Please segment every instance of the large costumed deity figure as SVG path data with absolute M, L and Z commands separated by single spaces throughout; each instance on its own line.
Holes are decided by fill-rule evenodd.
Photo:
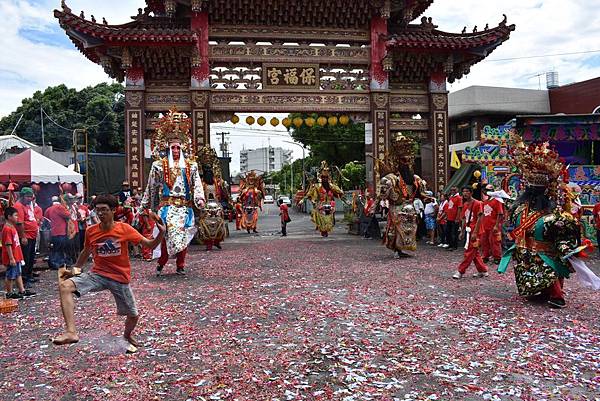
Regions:
M 246 174 L 245 178 L 241 180 L 240 185 L 239 199 L 241 200 L 243 211 L 241 221 L 241 227 L 247 231 L 247 233 L 253 232 L 257 233 L 257 227 L 259 210 L 262 210 L 262 202 L 265 192 L 262 177 L 257 175 L 254 170 L 252 170 Z
M 545 302 L 552 308 L 562 308 L 566 306 L 563 288 L 565 278 L 569 277 L 571 273 L 577 271 L 579 277 L 586 286 L 600 290 L 600 280 L 585 265 L 580 258 L 586 256 L 584 250 L 592 245 L 587 240 L 582 242 L 577 221 L 571 212 L 571 205 L 565 190 L 565 183 L 568 179 L 568 171 L 557 153 L 549 147 L 547 143 L 525 146 L 519 137 L 513 136 L 517 145 L 513 147 L 514 161 L 521 173 L 526 187 L 524 191 L 511 207 L 509 217 L 515 230 L 508 234 L 515 243 L 504 255 L 497 271 L 504 274 L 510 262 L 514 260 L 514 273 L 519 294 L 532 301 Z
M 383 237 L 383 242 L 387 248 L 396 252 L 398 258 L 409 256 L 403 251 L 416 251 L 417 247 L 416 235 L 418 226 L 417 214 L 413 204 L 416 197 L 421 197 L 426 190 L 424 181 L 418 176 L 413 174 L 413 168 L 416 150 L 416 145 L 413 139 L 404 136 L 399 134 L 391 143 L 390 151 L 383 160 L 376 160 L 378 171 L 381 177 L 380 181 L 379 198 L 389 202 L 389 208 L 387 225 Z
M 335 225 L 335 198 L 342 198 L 344 194 L 340 187 L 333 182 L 327 161 L 322 161 L 319 172 L 319 178 L 317 182 L 313 183 L 307 192 L 306 197 L 313 203 L 313 209 L 311 212 L 311 218 L 322 237 L 327 237 L 333 229 Z
M 161 252 L 157 268 L 157 274 L 159 277 L 170 256 L 176 258 L 177 274 L 185 274 L 185 259 L 188 246 L 196 231 L 194 214 L 192 206 L 202 209 L 205 203 L 204 191 L 197 164 L 191 153 L 190 132 L 191 120 L 183 113 L 172 110 L 158 121 L 153 150 L 155 160 L 151 166 L 147 186 L 140 207 L 141 211 L 148 208 L 156 212 L 166 224 L 166 235 L 161 244 Z
M 206 207 L 201 211 L 198 223 L 198 236 L 205 245 L 207 250 L 212 250 L 213 245 L 221 250 L 220 243 L 224 241 L 227 231 L 224 215 L 224 209 L 228 207 L 229 199 L 229 192 L 226 182 L 222 179 L 222 175 L 219 161 L 215 150 L 209 146 L 204 146 L 199 153 L 199 161 L 202 168 L 202 179 L 204 187 L 204 194 L 206 198 Z

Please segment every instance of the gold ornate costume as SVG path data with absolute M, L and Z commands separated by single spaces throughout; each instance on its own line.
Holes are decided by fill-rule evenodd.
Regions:
M 330 170 L 326 161 L 322 161 L 319 176 L 319 181 L 311 185 L 306 196 L 313 203 L 313 209 L 311 213 L 311 218 L 317 229 L 324 238 L 332 231 L 335 224 L 335 198 L 340 198 L 345 194 L 335 183 L 331 182 Z

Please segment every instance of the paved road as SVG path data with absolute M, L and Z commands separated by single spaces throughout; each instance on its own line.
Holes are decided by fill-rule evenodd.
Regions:
M 123 320 L 115 315 L 114 303 L 109 293 L 89 294 L 78 301 L 76 317 L 81 340 L 78 344 L 62 348 L 52 346 L 47 339 L 63 330 L 54 272 L 43 272 L 38 297 L 21 302 L 17 313 L 0 316 L 0 400 L 170 400 L 175 401 L 218 400 L 239 401 L 327 400 L 354 401 L 377 400 L 489 400 L 493 401 L 598 400 L 600 384 L 600 302 L 598 294 L 585 289 L 574 279 L 567 281 L 568 309 L 557 311 L 525 302 L 517 296 L 513 276 L 493 273 L 487 279 L 466 278 L 457 282 L 450 278 L 462 255 L 421 245 L 415 258 L 398 260 L 378 242 L 347 235 L 340 226 L 330 238 L 322 238 L 313 231 L 307 217 L 293 214 L 289 238 L 277 237 L 278 221 L 275 207 L 267 206 L 256 236 L 234 232 L 221 251 L 206 252 L 199 246 L 190 248 L 187 276 L 176 276 L 168 265 L 166 277 L 154 277 L 154 263 L 133 262 L 133 286 L 141 316 L 137 337 L 144 344 L 135 355 L 123 355 L 124 345 L 120 338 Z

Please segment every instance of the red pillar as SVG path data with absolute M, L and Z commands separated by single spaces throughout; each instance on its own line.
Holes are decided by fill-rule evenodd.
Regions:
M 191 30 L 195 32 L 198 39 L 195 45 L 195 53 L 191 61 L 191 73 L 190 82 L 191 98 L 192 120 L 193 124 L 192 131 L 192 140 L 195 152 L 202 147 L 210 143 L 210 116 L 209 112 L 210 102 L 210 75 L 209 52 L 209 24 L 208 13 L 204 11 L 193 12 L 191 20 Z

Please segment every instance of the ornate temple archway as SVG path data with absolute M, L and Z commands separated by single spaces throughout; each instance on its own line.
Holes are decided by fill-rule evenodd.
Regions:
M 146 6 L 126 24 L 112 25 L 74 14 L 63 0 L 61 10 L 55 10 L 54 15 L 77 48 L 90 60 L 101 65 L 108 75 L 126 84 L 126 148 L 128 177 L 134 187 L 143 185 L 144 143 L 150 136 L 156 115 L 174 106 L 189 113 L 193 120 L 193 143 L 198 148 L 210 142 L 209 123 L 227 120 L 234 112 L 310 112 L 351 114 L 356 121 L 372 121 L 374 138 L 365 146 L 368 165 L 367 181 L 372 188 L 377 179 L 371 157 L 383 158 L 394 132 L 409 131 L 421 139 L 421 173 L 434 189 L 444 186 L 448 178 L 448 108 L 446 84 L 467 74 L 472 65 L 482 60 L 507 39 L 515 27 L 506 23 L 506 17 L 497 27 L 477 32 L 455 34 L 439 31 L 430 18 L 422 17 L 420 23 L 412 24 L 431 4 L 433 0 L 309 0 L 298 2 L 283 0 L 146 0 Z M 417 113 L 423 118 L 413 119 Z

